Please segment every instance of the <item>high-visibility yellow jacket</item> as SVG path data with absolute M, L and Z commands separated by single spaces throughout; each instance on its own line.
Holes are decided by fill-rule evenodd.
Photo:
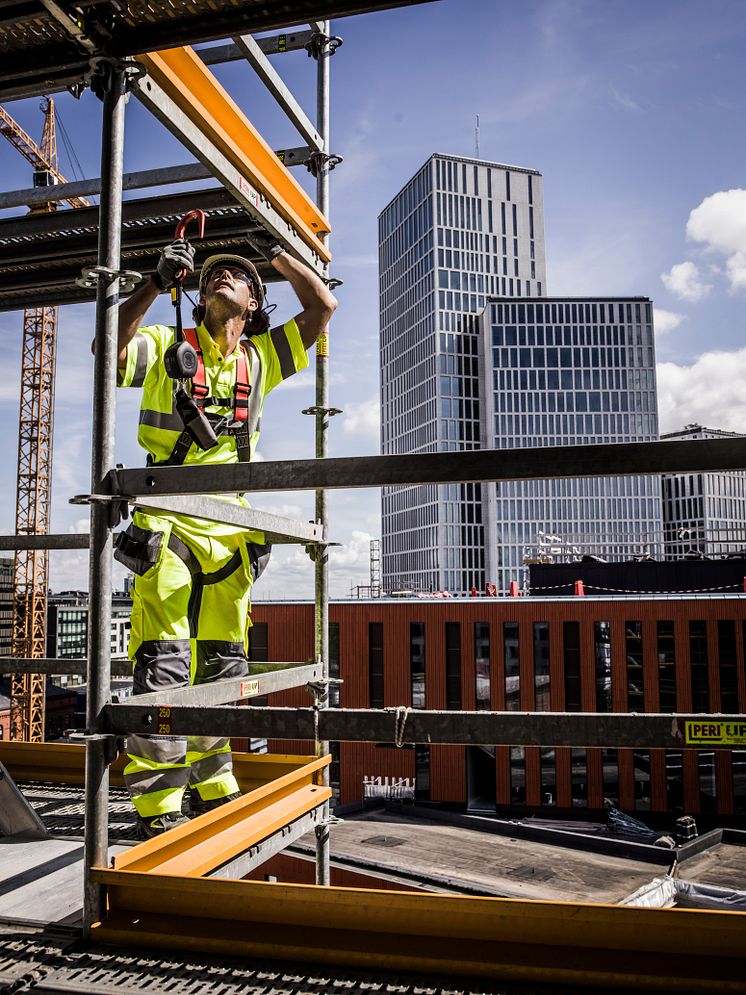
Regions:
M 127 347 L 126 368 L 117 376 L 120 387 L 143 387 L 137 440 L 155 463 L 167 460 L 184 428 L 174 403 L 175 382 L 165 374 L 163 356 L 175 337 L 175 328 L 162 325 L 141 327 Z M 308 366 L 308 357 L 294 318 L 266 333 L 242 340 L 248 353 L 249 380 L 251 387 L 248 416 L 251 459 L 259 436 L 262 405 L 267 394 L 285 379 Z M 236 379 L 237 353 L 224 357 L 204 324 L 199 324 L 197 334 L 205 366 L 205 383 L 209 397 L 232 397 Z M 235 437 L 227 435 L 219 438 L 218 445 L 206 451 L 192 444 L 184 464 L 226 464 L 238 461 Z M 229 413 L 229 407 L 211 406 L 205 410 L 220 415 Z

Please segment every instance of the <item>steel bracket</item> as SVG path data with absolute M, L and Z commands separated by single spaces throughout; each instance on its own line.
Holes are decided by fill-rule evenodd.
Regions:
M 332 416 L 343 413 L 343 409 L 332 407 L 326 407 L 315 405 L 302 410 L 302 414 L 307 415 L 322 415 L 331 417 Z
M 329 828 L 335 825 L 342 824 L 343 820 L 338 817 L 331 815 L 329 815 L 314 827 L 314 832 L 317 840 L 327 839 L 329 835 Z
M 317 60 L 324 54 L 327 49 L 330 56 L 334 55 L 337 50 L 343 43 L 343 39 L 338 36 L 330 36 L 322 32 L 315 32 L 305 46 L 308 56 Z
M 92 92 L 102 101 L 106 93 L 110 91 L 114 83 L 114 75 L 117 70 L 121 71 L 121 93 L 128 95 L 136 86 L 139 81 L 148 72 L 144 66 L 132 60 L 120 60 L 107 56 L 93 56 L 90 60 L 89 81 Z
M 91 733 L 86 730 L 73 730 L 68 733 L 67 737 L 71 742 L 94 743 L 101 743 L 103 747 L 104 760 L 107 766 L 113 764 L 125 749 L 125 737 L 107 733 Z
M 143 278 L 142 274 L 136 271 L 128 270 L 115 270 L 105 266 L 98 266 L 81 269 L 81 276 L 75 280 L 76 285 L 86 289 L 92 289 L 97 287 L 100 277 L 110 282 L 118 278 L 120 282 L 120 290 L 124 293 L 130 293 Z
M 331 154 L 320 150 L 316 150 L 311 152 L 307 159 L 306 166 L 309 172 L 315 177 L 323 175 L 327 172 L 331 172 L 335 167 L 343 162 L 343 157 L 337 154 Z

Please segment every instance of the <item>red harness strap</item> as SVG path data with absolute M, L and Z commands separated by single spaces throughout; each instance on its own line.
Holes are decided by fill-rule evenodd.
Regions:
M 249 382 L 249 375 L 248 360 L 245 348 L 239 342 L 236 370 L 236 381 L 234 389 L 234 421 L 246 422 L 248 417 L 249 396 L 251 392 L 251 386 Z M 193 347 L 197 353 L 198 361 L 197 371 L 192 379 L 192 397 L 198 405 L 203 405 L 208 396 L 208 390 L 206 384 L 204 359 L 195 328 L 185 328 L 184 337 Z M 219 404 L 221 399 L 210 399 Z

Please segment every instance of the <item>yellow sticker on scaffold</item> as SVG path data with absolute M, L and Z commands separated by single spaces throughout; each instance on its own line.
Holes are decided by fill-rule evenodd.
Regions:
M 706 719 L 708 720 L 685 721 L 685 744 L 692 745 L 746 746 L 746 722 Z
M 328 358 L 329 354 L 329 334 L 325 332 L 319 335 L 316 344 L 316 356 Z

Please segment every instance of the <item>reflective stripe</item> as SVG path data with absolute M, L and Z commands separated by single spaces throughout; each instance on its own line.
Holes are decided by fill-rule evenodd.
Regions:
M 134 373 L 131 384 L 132 387 L 142 387 L 144 382 L 147 371 L 148 350 L 146 337 L 142 333 L 137 332 L 132 340 L 136 343 L 137 349 L 137 354 Z
M 248 433 L 250 437 L 257 431 L 260 418 L 262 400 L 261 381 L 261 359 L 254 344 L 250 339 L 247 343 L 250 362 L 249 381 L 252 387 L 249 402 L 247 421 Z
M 207 757 L 197 762 L 192 764 L 189 783 L 192 785 L 196 785 L 209 779 L 231 774 L 232 770 L 232 762 L 230 753 L 218 753 Z
M 159 764 L 182 765 L 186 763 L 186 754 L 187 748 L 186 737 L 162 736 L 154 736 L 130 734 L 127 738 L 127 751 L 130 756 L 136 758 L 142 758 L 145 763 Z
M 286 379 L 295 373 L 296 369 L 290 344 L 283 326 L 279 326 L 270 331 L 271 339 L 278 356 L 282 377 Z
M 140 424 L 154 429 L 172 431 L 180 433 L 185 429 L 183 422 L 178 412 L 162 412 L 149 409 L 141 409 L 139 419 Z
M 230 758 L 229 740 L 225 737 L 219 738 L 203 736 L 190 736 L 188 739 L 188 745 L 187 750 L 188 754 L 199 754 L 216 753 L 220 751 L 224 753 Z M 190 762 L 195 762 L 190 755 Z M 198 757 L 200 761 L 206 758 Z
M 189 781 L 189 767 L 184 766 L 180 767 L 162 768 L 156 770 L 130 774 L 125 774 L 125 783 L 129 793 L 132 798 L 170 789 L 184 788 Z

